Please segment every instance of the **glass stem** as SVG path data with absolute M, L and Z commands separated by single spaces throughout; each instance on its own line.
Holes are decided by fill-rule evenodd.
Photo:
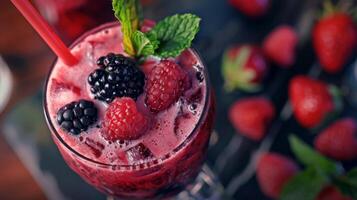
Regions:
M 201 200 L 205 199 L 210 200 L 217 200 L 222 199 L 227 200 L 232 199 L 226 195 L 224 191 L 224 189 L 222 185 L 217 177 L 209 167 L 205 164 L 196 179 L 195 182 L 190 185 L 187 186 L 186 190 L 178 194 L 176 197 L 172 198 L 172 200 Z

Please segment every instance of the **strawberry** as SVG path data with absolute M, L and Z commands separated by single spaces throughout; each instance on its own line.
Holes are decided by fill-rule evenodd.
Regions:
M 349 197 L 343 196 L 339 190 L 332 186 L 327 186 L 322 190 L 316 198 L 315 200 L 353 200 L 353 199 Z
M 268 71 L 268 66 L 264 57 L 261 52 L 257 47 L 250 45 L 243 45 L 237 46 L 228 49 L 224 55 L 223 62 L 222 72 L 225 80 L 225 87 L 229 92 L 237 88 L 246 91 L 254 91 L 259 89 L 260 84 L 264 79 Z
M 186 88 L 187 83 L 187 74 L 183 71 L 181 67 L 174 62 L 169 60 L 163 60 L 153 68 L 151 72 L 148 77 L 146 89 L 146 97 L 145 102 L 149 109 L 153 112 L 158 112 L 168 108 L 175 102 L 177 101 L 182 94 Z
M 257 163 L 257 178 L 260 188 L 265 195 L 271 198 L 277 199 L 279 196 L 283 187 L 298 171 L 298 167 L 295 162 L 286 157 L 276 153 L 264 153 L 259 159 Z
M 138 111 L 135 101 L 132 98 L 124 97 L 122 98 L 117 98 L 111 103 L 106 111 L 104 118 L 102 135 L 105 139 L 109 141 L 124 140 L 131 140 L 139 138 L 145 131 L 148 123 L 148 118 Z
M 254 18 L 263 16 L 267 12 L 270 7 L 271 2 L 269 1 L 271 0 L 229 0 L 229 3 L 234 7 L 244 14 L 250 17 L 254 17 Z
M 289 26 L 285 25 L 278 27 L 269 34 L 265 39 L 263 43 L 263 51 L 264 53 L 270 60 L 283 67 L 289 67 L 293 65 L 295 61 L 295 50 L 298 42 L 298 38 L 297 34 L 293 28 Z
M 272 103 L 268 99 L 261 97 L 250 97 L 252 98 L 247 98 L 239 100 L 232 105 L 229 112 L 229 118 L 231 122 L 237 131 L 243 135 L 253 140 L 258 141 L 262 139 L 265 135 L 267 133 L 267 129 L 273 119 L 275 115 L 275 109 Z
M 331 12 L 326 12 L 324 16 L 318 21 L 314 27 L 313 32 L 313 43 L 315 51 L 322 67 L 326 72 L 332 73 L 336 73 L 342 70 L 343 66 L 348 60 L 352 53 L 357 43 L 357 29 L 356 25 L 353 20 L 352 16 L 343 11 L 331 10 L 332 5 L 326 3 L 326 10 Z M 327 8 L 328 5 L 330 9 Z
M 314 128 L 321 124 L 333 111 L 338 111 L 340 108 L 337 99 L 333 96 L 331 88 L 328 87 L 328 85 L 321 81 L 312 79 L 306 76 L 298 75 L 291 80 L 289 87 L 289 95 L 294 115 L 297 120 L 303 127 L 308 128 Z
M 338 160 L 351 160 L 357 158 L 357 125 L 355 120 L 351 118 L 346 118 L 337 121 L 331 125 L 319 134 L 315 140 L 315 148 L 320 152 L 325 155 Z

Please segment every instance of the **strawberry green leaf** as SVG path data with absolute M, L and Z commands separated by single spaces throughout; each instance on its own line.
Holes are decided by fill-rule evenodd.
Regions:
M 175 57 L 181 54 L 182 51 L 190 47 L 192 41 L 199 30 L 200 18 L 195 15 L 191 14 L 183 14 L 181 15 L 174 15 L 166 18 L 158 23 L 151 31 L 146 34 L 148 38 L 156 38 L 160 43 L 157 50 L 155 54 L 159 56 L 164 58 L 171 57 Z
M 139 31 L 135 31 L 132 36 L 132 40 L 134 48 L 136 51 L 136 56 L 143 56 L 154 55 L 155 51 L 158 47 L 159 43 L 157 40 L 153 39 L 150 40 L 145 34 Z
M 140 18 L 139 17 L 139 13 L 140 9 L 138 0 L 113 0 L 112 3 L 113 9 L 115 13 L 116 18 L 120 19 L 123 36 L 123 41 L 125 52 L 132 56 L 136 54 L 132 41 L 132 34 L 137 30 L 139 26 L 139 22 Z
M 230 92 L 236 89 L 240 89 L 245 91 L 252 92 L 256 91 L 260 88 L 258 84 L 251 83 L 251 81 L 255 76 L 255 72 L 252 70 L 243 70 L 243 68 L 249 57 L 250 53 L 250 49 L 245 47 L 242 47 L 242 49 L 239 54 L 235 58 L 231 58 L 228 56 L 228 52 L 225 53 L 223 57 L 222 68 L 222 73 L 225 80 L 225 84 L 224 87 L 226 91 Z
M 323 16 L 321 17 L 325 17 L 331 15 L 337 11 L 337 7 L 333 5 L 334 4 L 330 1 L 332 0 L 325 0 L 323 3 Z
M 289 142 L 292 150 L 298 160 L 308 167 L 313 167 L 317 169 L 323 174 L 327 176 L 336 175 L 342 174 L 343 170 L 341 164 L 335 162 L 325 157 L 313 149 L 297 137 L 294 135 L 290 135 L 289 138 Z
M 315 198 L 323 188 L 326 184 L 327 185 L 329 180 L 325 177 L 320 174 L 317 169 L 313 167 L 309 167 L 304 171 L 300 172 L 296 175 L 284 186 L 281 194 L 279 199 L 282 200 L 314 200 Z

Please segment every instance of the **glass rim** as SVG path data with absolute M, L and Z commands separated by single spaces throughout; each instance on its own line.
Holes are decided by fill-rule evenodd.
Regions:
M 154 167 L 164 162 L 169 159 L 174 155 L 180 152 L 180 150 L 186 147 L 191 141 L 198 132 L 197 130 L 201 127 L 205 120 L 208 116 L 209 108 L 210 110 L 211 98 L 210 83 L 208 71 L 199 53 L 192 47 L 188 49 L 190 49 L 195 55 L 203 66 L 203 72 L 205 77 L 206 87 L 206 93 L 202 113 L 198 121 L 195 126 L 191 132 L 180 144 L 164 155 L 162 157 L 153 159 L 142 163 L 128 164 L 110 164 L 97 161 L 90 158 L 80 153 L 74 149 L 68 144 L 64 140 L 60 135 L 52 122 L 47 106 L 47 89 L 54 67 L 58 60 L 58 56 L 54 61 L 47 75 L 44 87 L 43 109 L 47 125 L 51 131 L 51 135 L 55 135 L 56 139 L 71 153 L 75 154 L 79 158 L 87 162 L 93 163 L 99 167 L 111 167 L 120 168 L 120 170 L 127 169 L 133 171 L 138 170 L 142 170 L 135 166 L 151 163 L 148 167 L 142 169 L 146 169 Z M 73 42 L 69 47 L 71 49 L 88 36 L 95 33 L 105 29 L 117 26 L 121 23 L 117 22 L 108 22 L 88 31 L 84 33 Z M 170 153 L 170 158 L 165 156 Z M 159 160 L 162 160 L 162 162 L 154 162 Z

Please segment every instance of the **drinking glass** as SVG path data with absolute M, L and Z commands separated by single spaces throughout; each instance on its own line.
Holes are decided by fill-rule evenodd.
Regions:
M 54 123 L 49 114 L 48 105 L 52 102 L 48 102 L 46 98 L 48 90 L 49 77 L 47 80 L 45 89 L 44 110 L 47 122 L 52 134 L 53 139 L 64 159 L 71 169 L 81 176 L 84 180 L 100 191 L 115 198 L 151 198 L 163 198 L 175 195 L 184 190 L 186 190 L 175 198 L 186 199 L 195 198 L 203 195 L 214 196 L 216 192 L 221 192 L 220 186 L 214 176 L 206 165 L 202 171 L 202 166 L 204 162 L 213 125 L 215 107 L 208 76 L 207 68 L 203 66 L 200 57 L 196 51 L 191 50 L 194 55 L 201 63 L 206 83 L 206 92 L 203 111 L 194 129 L 182 143 L 164 156 L 140 164 L 122 165 L 98 162 L 78 152 L 68 145 L 54 127 Z M 106 24 L 86 33 L 74 42 L 71 46 L 72 48 L 87 37 L 93 34 L 118 25 L 118 22 Z M 51 77 L 53 66 L 48 76 Z

